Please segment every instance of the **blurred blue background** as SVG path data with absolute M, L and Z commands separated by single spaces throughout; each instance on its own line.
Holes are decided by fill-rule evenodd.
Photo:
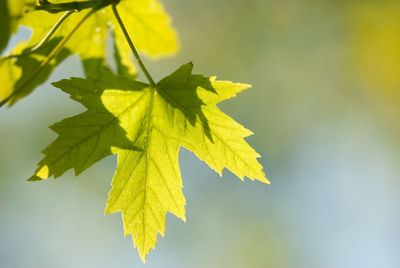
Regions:
M 196 72 L 226 80 L 253 84 L 253 88 L 220 105 L 222 110 L 256 133 L 246 140 L 263 156 L 260 160 L 272 184 L 268 186 L 257 182 L 242 182 L 226 170 L 222 179 L 189 151 L 181 149 L 180 162 L 187 201 L 187 223 L 168 213 L 166 236 L 158 240 L 157 249 L 151 252 L 144 266 L 129 236 L 124 238 L 120 213 L 104 217 L 105 205 L 117 159 L 111 156 L 97 164 L 76 179 L 70 171 L 59 179 L 33 183 L 24 180 L 31 176 L 42 156 L 39 152 L 55 138 L 48 125 L 84 110 L 81 106 L 47 83 L 12 108 L 0 110 L 0 267 L 256 267 L 337 268 L 371 267 L 400 268 L 400 164 L 399 141 L 400 125 L 400 4 L 398 0 L 369 1 L 365 0 L 344 1 L 338 0 L 234 0 L 200 1 L 164 0 L 164 6 L 174 19 L 174 26 L 179 30 L 182 49 L 177 56 L 155 62 L 144 60 L 148 67 L 158 80 L 189 60 L 194 62 Z M 52 75 L 49 81 L 83 74 L 78 58 L 74 56 L 63 63 Z M 22 39 L 30 37 L 28 29 L 22 29 L 9 44 L 10 48 Z

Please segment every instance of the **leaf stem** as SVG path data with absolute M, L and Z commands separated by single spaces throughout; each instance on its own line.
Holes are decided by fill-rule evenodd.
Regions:
M 46 58 L 38 67 L 34 73 L 20 86 L 16 89 L 6 98 L 0 102 L 0 107 L 1 107 L 10 101 L 10 105 L 14 103 L 16 101 L 12 99 L 14 98 L 14 96 L 18 93 L 37 76 L 43 69 L 57 54 L 61 49 L 85 21 L 99 9 L 95 7 L 86 14 L 76 25 L 71 31 L 69 34 L 64 37 L 50 53 Z
M 52 28 L 44 38 L 43 40 L 30 50 L 30 52 L 33 52 L 39 49 L 43 44 L 49 40 L 60 26 L 73 12 L 74 11 L 68 10 L 70 11 L 66 11 L 62 16 Z
M 66 11 L 62 16 L 42 40 L 35 46 L 29 49 L 25 50 L 21 53 L 12 55 L 8 55 L 1 58 L 9 59 L 7 58 L 14 58 L 28 55 L 36 51 L 42 47 L 54 34 L 56 31 L 61 25 L 65 20 L 67 18 L 74 12 L 72 11 Z
M 144 65 L 127 31 L 116 8 L 116 4 L 115 2 L 112 6 L 112 9 L 115 16 L 120 26 L 121 30 L 122 30 L 127 41 L 139 65 L 146 77 L 152 86 L 155 86 L 155 83 L 151 76 Z
M 56 13 L 66 11 L 81 11 L 81 10 L 90 8 L 94 7 L 99 4 L 99 0 L 94 0 L 78 2 L 77 1 L 71 2 L 61 3 L 55 4 L 50 2 L 46 0 L 40 0 L 39 2 L 39 6 L 34 5 L 34 9 L 36 10 L 40 10 L 45 11 L 49 13 Z M 110 4 L 108 0 L 102 0 L 104 6 Z

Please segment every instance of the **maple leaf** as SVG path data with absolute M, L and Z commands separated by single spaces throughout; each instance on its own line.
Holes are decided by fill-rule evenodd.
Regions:
M 249 87 L 249 85 L 227 82 L 192 74 L 192 64 L 186 64 L 154 86 L 121 77 L 105 71 L 100 78 L 74 78 L 53 83 L 87 108 L 85 112 L 57 123 L 50 128 L 60 135 L 52 144 L 43 151 L 45 156 L 31 180 L 47 179 L 51 176 L 58 177 L 71 168 L 78 174 L 108 155 L 118 153 L 118 164 L 107 203 L 106 214 L 122 211 L 125 235 L 131 234 L 135 245 L 144 262 L 151 248 L 155 248 L 158 233 L 165 235 L 165 218 L 167 210 L 185 221 L 185 199 L 182 192 L 182 181 L 178 161 L 179 146 L 186 147 L 220 174 L 225 167 L 243 180 L 245 176 L 268 184 L 268 182 L 257 159 L 259 155 L 242 139 L 253 134 L 218 109 L 216 104 L 235 95 Z
M 9 0 L 1 5 L 1 12 L 12 15 L 12 19 L 7 21 L 6 27 L 1 26 L 0 37 L 0 50 L 4 47 L 11 33 L 21 26 L 31 28 L 33 32 L 29 42 L 21 44 L 12 54 L 17 56 L 7 56 L 0 58 L 0 99 L 6 100 L 10 106 L 30 93 L 38 86 L 47 80 L 53 69 L 68 56 L 77 53 L 82 61 L 84 69 L 86 74 L 98 74 L 107 64 L 107 52 L 106 45 L 110 30 L 112 31 L 113 41 L 116 50 L 115 57 L 119 74 L 133 76 L 137 73 L 130 50 L 121 31 L 115 27 L 117 23 L 109 6 L 97 11 L 85 20 L 90 10 L 83 10 L 64 17 L 61 24 L 52 36 L 52 39 L 60 41 L 72 33 L 63 49 L 67 54 L 56 59 L 55 55 L 48 56 L 50 53 L 38 60 L 37 55 L 40 51 L 33 50 L 61 19 L 62 15 L 49 13 L 42 11 L 33 11 L 23 14 L 23 8 L 36 2 L 32 0 Z M 176 31 L 171 27 L 171 19 L 165 12 L 163 6 L 156 0 L 121 0 L 118 4 L 122 18 L 127 22 L 127 32 L 134 32 L 135 42 L 138 50 L 152 57 L 158 57 L 176 52 L 179 48 Z M 48 52 L 56 48 L 58 42 L 44 43 Z M 21 75 L 25 70 L 30 68 L 36 71 Z M 55 0 L 53 4 L 64 3 L 60 0 Z M 83 21 L 82 26 L 76 27 Z

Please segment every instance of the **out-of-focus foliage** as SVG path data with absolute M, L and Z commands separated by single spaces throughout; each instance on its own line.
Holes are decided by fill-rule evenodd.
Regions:
M 370 97 L 383 104 L 373 108 L 378 117 L 381 120 L 392 125 L 399 130 L 400 126 L 398 119 L 400 115 L 400 11 L 400 1 L 392 0 L 385 0 L 381 1 L 352 1 L 348 2 L 347 17 L 349 28 L 351 56 L 351 62 L 355 76 Z
M 348 10 L 350 22 L 350 33 L 352 45 L 352 49 L 353 63 L 359 79 L 367 86 L 371 88 L 379 88 L 380 93 L 388 100 L 394 100 L 393 96 L 399 96 L 400 82 L 400 15 L 400 1 L 392 1 L 384 0 L 382 1 L 355 1 Z
M 74 29 L 78 24 L 90 11 L 82 11 L 71 14 L 61 25 L 53 35 L 52 39 L 37 51 L 30 51 L 43 40 L 47 34 L 62 16 L 60 13 L 54 14 L 43 11 L 32 11 L 31 5 L 35 1 L 9 0 L 4 5 L 8 4 L 9 12 L 2 10 L 1 12 L 11 14 L 12 19 L 9 27 L 4 27 L 5 36 L 10 34 L 6 31 L 10 28 L 11 32 L 15 31 L 18 26 L 24 26 L 34 30 L 29 42 L 20 45 L 12 54 L 17 56 L 5 56 L 0 59 L 0 99 L 4 99 L 10 96 L 9 105 L 13 104 L 23 97 L 29 94 L 39 85 L 46 81 L 51 73 L 58 64 L 69 55 L 77 53 L 81 58 L 86 74 L 99 75 L 100 70 L 107 65 L 106 42 L 109 37 L 109 32 L 111 28 L 114 38 L 114 46 L 118 53 L 115 59 L 125 75 L 133 76 L 136 72 L 130 50 L 120 29 L 116 27 L 117 23 L 109 6 L 98 11 L 87 19 L 76 31 Z M 134 35 L 137 48 L 141 51 L 151 56 L 156 57 L 173 53 L 179 49 L 176 32 L 171 26 L 171 20 L 157 0 L 122 0 L 118 5 L 122 17 L 126 22 L 128 32 Z M 62 39 L 72 33 L 73 35 L 60 52 L 52 58 L 51 53 Z M 52 3 L 61 3 L 66 1 L 57 0 Z M 1 38 L 3 44 L 6 38 Z
M 0 4 L 0 25 L 2 25 L 2 27 L 0 27 L 0 54 L 6 46 L 8 42 L 10 35 L 11 35 L 10 30 L 10 16 L 6 1 L 1 1 Z

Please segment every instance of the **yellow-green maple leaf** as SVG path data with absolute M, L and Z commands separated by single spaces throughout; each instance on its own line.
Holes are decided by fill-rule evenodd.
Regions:
M 44 66 L 40 66 L 46 61 L 46 57 L 37 60 L 38 56 L 36 52 L 29 54 L 29 50 L 40 42 L 63 15 L 49 13 L 42 11 L 35 11 L 22 14 L 23 6 L 36 2 L 32 0 L 7 0 L 8 7 L 14 18 L 8 26 L 0 35 L 9 36 L 9 31 L 15 31 L 18 25 L 31 28 L 33 32 L 29 42 L 18 47 L 12 54 L 23 54 L 16 57 L 0 57 L 0 100 L 12 96 L 7 102 L 11 105 L 28 94 L 39 85 L 46 81 L 52 70 L 62 61 L 54 59 Z M 133 76 L 136 72 L 129 47 L 111 11 L 111 7 L 107 6 L 88 18 L 65 45 L 64 52 L 70 55 L 77 53 L 82 61 L 86 74 L 99 74 L 100 70 L 106 65 L 107 55 L 106 42 L 111 28 L 114 38 L 114 46 L 117 50 L 116 59 L 121 74 Z M 171 19 L 165 12 L 162 5 L 156 0 L 121 0 L 118 6 L 122 18 L 125 22 L 128 31 L 133 37 L 138 50 L 152 57 L 157 57 L 176 52 L 179 47 L 175 30 L 171 26 Z M 67 36 L 78 23 L 89 11 L 85 10 L 70 15 L 62 24 L 51 39 L 60 41 L 63 37 Z M 45 43 L 46 51 L 56 48 L 57 42 Z M 23 70 L 28 67 L 39 71 L 23 74 Z M 51 3 L 61 3 L 66 1 L 56 0 Z M 1 36 L 0 49 L 4 39 Z
M 257 160 L 259 156 L 243 139 L 252 134 L 217 108 L 216 103 L 235 96 L 250 85 L 227 82 L 192 74 L 192 64 L 186 64 L 154 86 L 134 81 L 105 72 L 99 79 L 90 78 L 86 79 L 74 78 L 53 84 L 69 94 L 73 99 L 82 103 L 88 110 L 81 114 L 64 120 L 50 127 L 60 135 L 52 144 L 43 151 L 45 156 L 31 180 L 37 180 L 60 176 L 69 169 L 74 168 L 77 175 L 109 154 L 118 154 L 118 164 L 107 203 L 106 214 L 121 211 L 124 223 L 125 235 L 132 234 L 134 245 L 138 248 L 140 256 L 144 261 L 151 248 L 155 248 L 158 233 L 165 235 L 165 217 L 167 210 L 185 221 L 185 199 L 182 192 L 182 182 L 178 162 L 179 147 L 183 146 L 192 151 L 220 174 L 225 167 L 243 180 L 245 176 L 268 184 L 261 166 Z

